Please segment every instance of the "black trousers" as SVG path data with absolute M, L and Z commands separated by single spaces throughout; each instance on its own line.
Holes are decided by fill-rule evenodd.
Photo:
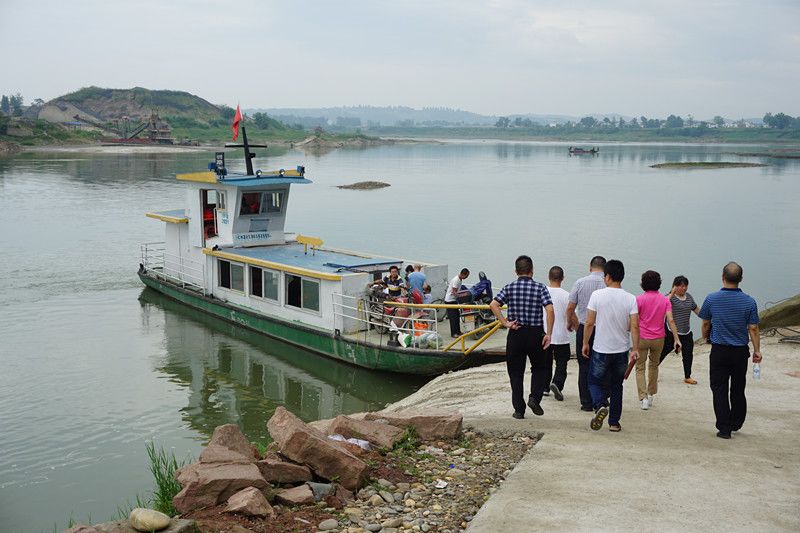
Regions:
M 453 308 L 447 308 L 446 311 L 448 319 L 449 319 L 451 336 L 461 336 L 460 325 L 460 316 L 459 309 Z M 456 303 L 454 302 L 448 302 L 451 303 Z
M 576 352 L 579 370 L 578 381 L 578 386 L 580 402 L 582 407 L 592 407 L 593 403 L 588 384 L 589 378 L 589 369 L 590 359 L 583 357 L 581 353 L 583 342 L 584 324 L 579 324 L 576 333 Z M 595 335 L 595 331 L 593 331 L 592 336 L 589 341 L 590 348 L 592 349 Z
M 716 427 L 720 432 L 727 433 L 740 430 L 745 420 L 747 407 L 745 394 L 746 376 L 750 354 L 748 346 L 732 346 L 713 344 L 710 355 L 710 365 L 709 370 L 714 410 L 716 418 Z
M 690 378 L 692 373 L 693 353 L 694 342 L 693 339 L 693 334 L 691 331 L 686 335 L 679 334 L 679 339 L 682 345 L 681 351 L 685 378 Z M 662 362 L 674 347 L 674 338 L 672 333 L 668 330 L 666 330 L 665 342 L 660 358 L 660 362 Z
M 560 345 L 551 345 L 549 349 L 555 362 L 555 369 L 553 376 L 552 383 L 556 385 L 559 390 L 563 391 L 567 374 L 567 366 L 571 353 L 569 344 L 564 344 Z
M 544 329 L 540 326 L 524 326 L 515 330 L 509 330 L 507 337 L 507 368 L 512 391 L 512 402 L 515 412 L 524 413 L 526 409 L 526 405 L 524 397 L 524 378 L 526 363 L 529 359 L 531 367 L 531 384 L 529 398 L 537 403 L 541 402 L 544 390 L 549 386 L 552 374 L 552 354 L 549 350 L 545 351 L 542 347 L 542 339 L 544 335 Z

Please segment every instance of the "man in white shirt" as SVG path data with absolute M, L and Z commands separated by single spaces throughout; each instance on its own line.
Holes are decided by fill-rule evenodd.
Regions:
M 471 274 L 467 268 L 462 268 L 459 274 L 450 280 L 446 292 L 444 300 L 446 304 L 457 304 L 457 294 L 462 286 L 462 282 Z M 447 308 L 447 316 L 449 320 L 451 337 L 456 338 L 462 334 L 460 330 L 460 318 L 459 309 L 455 308 Z
M 609 413 L 604 386 L 604 381 L 610 388 L 610 406 L 609 429 L 615 432 L 621 431 L 620 419 L 622 410 L 623 382 L 627 367 L 638 359 L 639 339 L 638 307 L 634 296 L 621 288 L 621 283 L 624 278 L 624 264 L 618 260 L 609 260 L 604 267 L 604 280 L 607 287 L 593 292 L 589 300 L 582 349 L 582 357 L 589 359 L 589 387 L 595 412 L 589 426 L 594 430 L 599 430 Z M 594 331 L 595 336 L 593 345 L 590 350 L 589 341 Z
M 567 366 L 571 353 L 568 326 L 567 308 L 569 304 L 569 292 L 561 288 L 564 277 L 563 267 L 554 266 L 550 268 L 548 276 L 549 280 L 548 290 L 552 299 L 555 317 L 553 330 L 548 332 L 551 337 L 549 352 L 550 362 L 555 361 L 555 367 L 550 388 L 556 400 L 563 401 L 563 391 L 567 374 Z

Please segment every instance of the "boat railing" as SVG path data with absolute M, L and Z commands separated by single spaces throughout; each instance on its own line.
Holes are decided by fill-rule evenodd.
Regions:
M 363 296 L 357 296 L 334 293 L 332 297 L 335 328 L 341 334 L 366 342 L 387 344 L 394 333 L 410 335 L 412 340 L 412 347 L 416 347 L 426 333 L 432 333 L 426 340 L 426 348 L 439 350 L 444 346 L 444 342 L 438 330 L 438 323 L 434 308 L 418 309 L 407 317 L 401 317 L 385 313 L 383 307 L 384 302 L 376 303 Z
M 501 324 L 499 320 L 494 320 L 462 334 L 443 347 L 443 351 L 447 351 L 459 345 L 462 352 L 465 356 L 469 354 L 481 345 L 501 328 Z M 385 302 L 391 306 L 406 307 L 412 309 L 420 308 L 445 309 L 474 310 L 487 310 L 491 307 L 487 304 L 415 304 L 396 302 Z M 474 337 L 479 333 L 484 333 L 473 343 L 467 346 L 467 340 Z M 506 309 L 505 305 L 500 309 Z
M 435 332 L 434 341 L 436 350 L 448 351 L 452 349 L 459 349 L 466 356 L 480 346 L 501 328 L 500 322 L 495 320 L 464 333 L 458 337 L 445 342 L 438 330 L 437 309 L 482 310 L 490 309 L 488 304 L 415 304 L 387 300 L 378 304 L 367 297 L 346 295 L 333 293 L 333 308 L 335 320 L 335 327 L 339 333 L 368 342 L 388 343 L 390 330 L 394 329 L 401 333 L 412 335 L 412 339 L 421 338 L 425 332 Z M 398 317 L 393 313 L 385 313 L 384 306 L 410 309 L 410 317 Z
M 148 242 L 140 245 L 142 265 L 146 271 L 158 278 L 171 281 L 184 287 L 205 294 L 205 274 L 204 263 L 190 258 L 168 253 L 164 242 Z

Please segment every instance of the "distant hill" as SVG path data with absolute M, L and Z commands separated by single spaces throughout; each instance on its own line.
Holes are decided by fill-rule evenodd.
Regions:
M 97 118 L 104 120 L 113 120 L 125 116 L 141 119 L 148 118 L 153 110 L 162 116 L 181 116 L 208 123 L 223 118 L 224 110 L 199 97 L 184 91 L 154 90 L 138 87 L 131 89 L 112 89 L 96 87 L 87 87 L 52 100 L 46 105 L 70 104 Z
M 183 135 L 198 136 L 198 131 L 210 128 L 229 128 L 235 112 L 233 108 L 223 105 L 215 105 L 200 97 L 184 91 L 164 90 L 154 90 L 138 87 L 130 89 L 111 89 L 91 86 L 56 98 L 37 108 L 36 117 L 53 123 L 68 124 L 77 122 L 112 133 L 117 133 L 123 130 L 123 124 L 135 124 L 148 120 L 152 112 L 156 113 L 174 129 L 180 129 Z M 287 130 L 284 124 L 265 115 L 253 117 L 254 127 L 263 130 Z
M 403 106 L 349 106 L 318 108 L 276 108 L 248 109 L 247 113 L 264 112 L 286 123 L 297 123 L 305 126 L 326 124 L 352 126 L 358 124 L 351 119 L 357 119 L 361 126 L 394 126 L 403 123 L 432 126 L 453 124 L 474 125 L 494 125 L 496 117 L 482 115 L 464 110 L 441 107 L 426 107 L 419 109 Z

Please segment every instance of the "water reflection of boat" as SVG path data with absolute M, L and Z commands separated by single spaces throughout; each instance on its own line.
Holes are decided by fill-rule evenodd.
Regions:
M 569 155 L 595 155 L 599 152 L 599 148 L 595 147 L 590 149 L 579 147 L 574 147 L 570 146 L 568 149 Z
M 187 208 L 147 213 L 149 217 L 165 222 L 165 242 L 143 244 L 139 275 L 144 284 L 186 305 L 301 348 L 363 368 L 407 374 L 433 375 L 505 355 L 505 334 L 497 320 L 481 325 L 474 318 L 465 325 L 466 333 L 456 340 L 443 340 L 434 308 L 489 309 L 486 304 L 445 305 L 426 300 L 417 290 L 415 303 L 398 300 L 376 303 L 366 288 L 388 272 L 390 266 L 406 267 L 411 261 L 324 247 L 322 239 L 283 231 L 291 187 L 310 183 L 302 166 L 268 172 L 253 171 L 251 147 L 242 128 L 247 173 L 231 173 L 226 168 L 222 151 L 205 171 L 176 175 L 187 188 Z M 427 263 L 423 267 L 433 300 L 444 296 L 449 276 L 447 265 Z
M 150 289 L 145 289 L 139 299 L 143 309 L 143 318 L 152 327 L 155 309 L 163 312 L 165 357 L 157 363 L 157 370 L 169 376 L 170 380 L 189 388 L 189 403 L 182 410 L 184 420 L 194 429 L 208 436 L 217 425 L 233 422 L 239 423 L 252 438 L 265 436 L 265 421 L 277 405 L 283 405 L 307 420 L 329 418 L 338 414 L 379 409 L 387 403 L 404 397 L 424 383 L 424 378 L 394 375 L 386 375 L 339 364 L 329 359 L 314 357 L 301 349 L 219 320 L 210 315 L 182 305 Z

